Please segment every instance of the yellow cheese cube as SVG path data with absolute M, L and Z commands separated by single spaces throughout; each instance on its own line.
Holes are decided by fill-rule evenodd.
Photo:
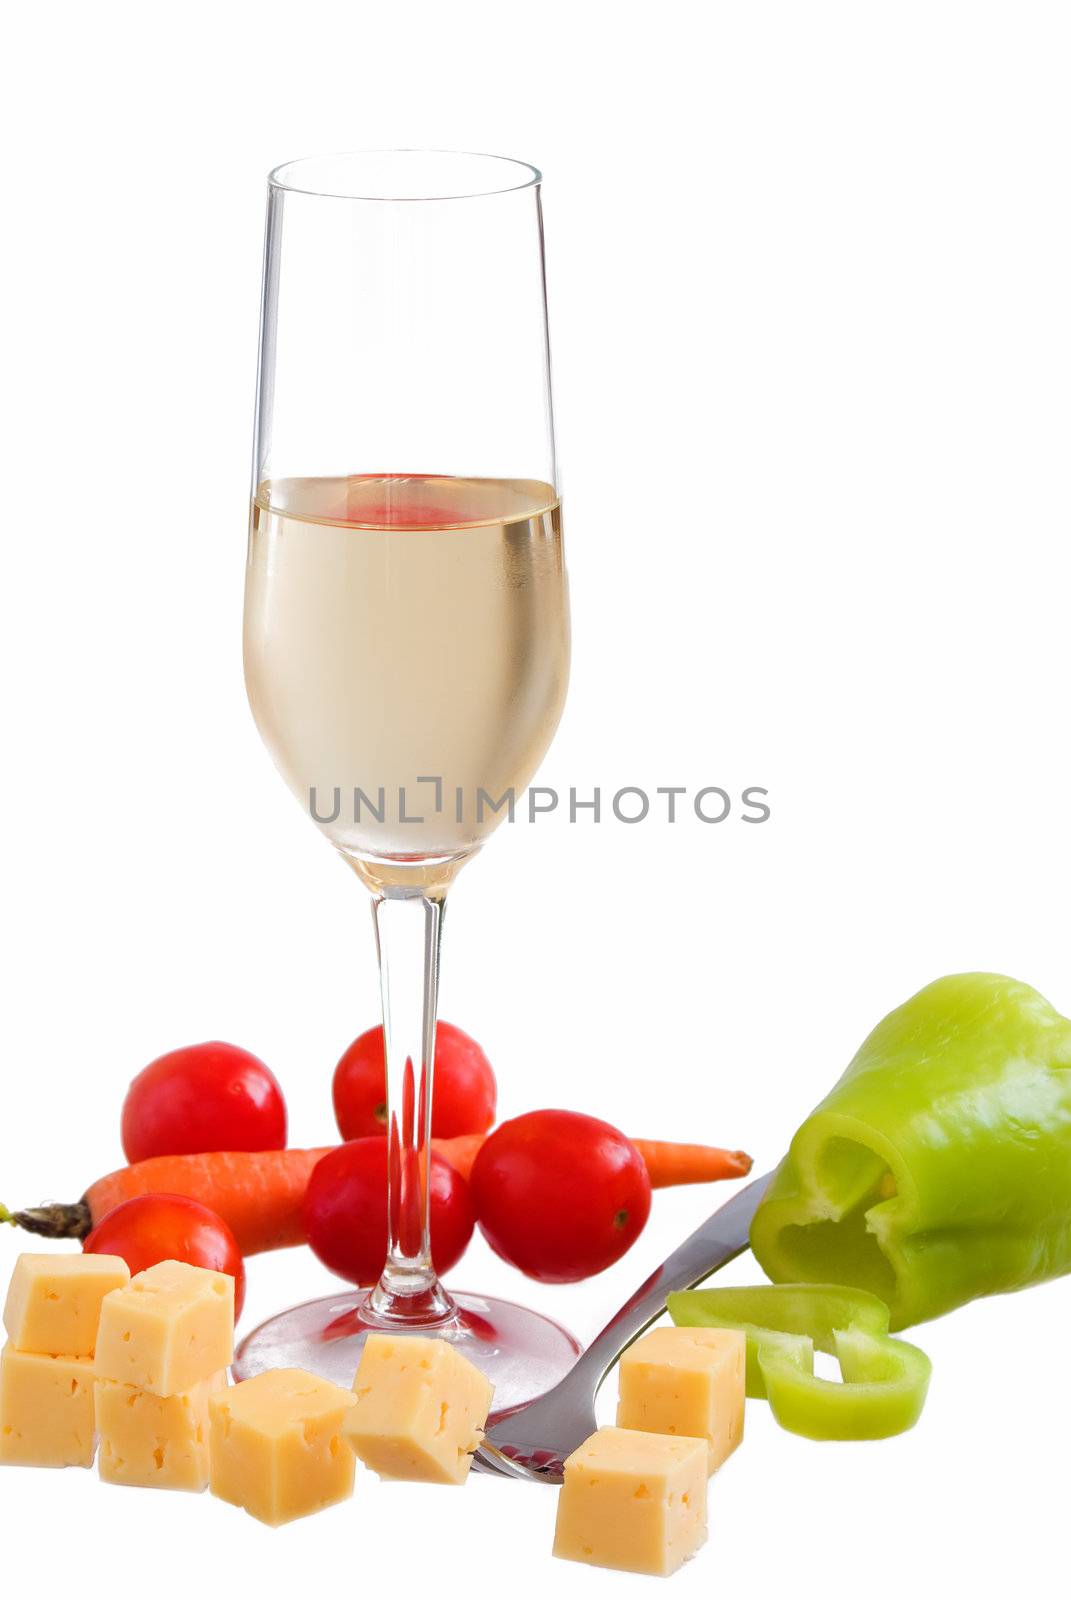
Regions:
M 608 1427 L 598 1430 L 566 1460 L 563 1486 L 560 1492 L 553 1552 L 557 1556 L 600 1566 L 646 1574 L 667 1575 L 673 1572 L 706 1541 L 707 1448 L 705 1441 Z
M 741 1442 L 744 1427 L 746 1338 L 742 1331 L 701 1327 L 664 1327 L 653 1330 L 630 1347 L 621 1358 L 619 1370 L 619 1401 L 616 1420 L 619 1427 L 665 1434 L 707 1439 L 710 1472 L 714 1472 Z
M 48 1467 L 91 1466 L 94 1453 L 94 1385 L 92 1358 L 59 1356 L 20 1351 L 9 1342 L 0 1353 L 0 1463 Z
M 233 1355 L 233 1324 L 234 1280 L 229 1275 L 168 1260 L 135 1275 L 127 1286 L 107 1295 L 102 1305 L 96 1352 L 97 1377 L 135 1386 L 162 1397 L 181 1394 L 230 1365 Z
M 125 1262 L 117 1256 L 84 1254 L 72 1255 L 23 1253 L 17 1260 L 7 1294 L 3 1320 L 10 1342 L 20 1350 L 33 1353 L 79 1357 L 93 1356 L 102 1300 L 107 1293 L 126 1284 L 131 1276 Z
M 101 1480 L 114 1484 L 203 1492 L 209 1482 L 209 1397 L 226 1386 L 226 1375 L 222 1371 L 185 1392 L 162 1398 L 142 1389 L 102 1379 L 96 1383 L 96 1421 L 100 1445 L 98 1463 Z
M 418 1336 L 370 1334 L 366 1341 L 354 1383 L 357 1405 L 346 1420 L 346 1434 L 360 1460 L 383 1477 L 460 1485 L 467 1477 L 491 1403 L 493 1387 L 487 1378 L 445 1339 Z
M 355 1403 L 352 1394 L 325 1380 L 295 1368 L 264 1372 L 210 1398 L 211 1490 L 217 1497 L 241 1507 L 263 1522 L 277 1526 L 344 1500 L 352 1494 L 356 1461 L 342 1434 L 343 1417 Z

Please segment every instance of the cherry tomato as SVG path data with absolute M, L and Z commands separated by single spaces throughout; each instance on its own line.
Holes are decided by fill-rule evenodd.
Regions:
M 439 1021 L 436 1032 L 432 1126 L 434 1137 L 449 1138 L 464 1134 L 484 1132 L 494 1124 L 496 1103 L 496 1080 L 489 1061 L 477 1042 L 454 1025 Z M 349 1046 L 335 1069 L 333 1088 L 335 1115 L 343 1139 L 349 1140 L 386 1132 L 386 1083 L 383 1026 L 366 1031 Z
M 87 1253 L 116 1255 L 125 1260 L 133 1275 L 163 1260 L 175 1260 L 226 1273 L 235 1278 L 235 1320 L 240 1314 L 245 1300 L 245 1271 L 241 1253 L 231 1230 L 220 1216 L 193 1198 L 167 1194 L 146 1194 L 126 1200 L 105 1215 L 84 1241 L 83 1250 Z
M 303 1212 L 308 1241 L 316 1255 L 330 1270 L 354 1284 L 369 1285 L 377 1282 L 385 1262 L 387 1231 L 387 1140 L 380 1135 L 344 1143 L 323 1157 L 314 1170 L 305 1194 Z M 467 1183 L 448 1163 L 433 1153 L 430 1172 L 432 1253 L 436 1270 L 443 1275 L 462 1257 L 474 1229 L 474 1216 Z
M 287 1127 L 286 1107 L 279 1084 L 267 1066 L 251 1053 L 225 1042 L 209 1042 L 177 1049 L 154 1060 L 133 1079 L 123 1104 L 121 1128 L 123 1149 L 129 1163 L 165 1154 L 192 1154 L 218 1150 L 255 1151 L 285 1148 Z
M 650 1210 L 651 1184 L 644 1162 L 632 1142 L 607 1123 L 583 1114 L 557 1110 L 535 1111 L 505 1122 L 489 1135 L 477 1154 L 470 1181 L 479 1227 L 494 1251 L 527 1275 L 546 1283 L 575 1282 L 604 1270 L 624 1254 L 642 1231 Z

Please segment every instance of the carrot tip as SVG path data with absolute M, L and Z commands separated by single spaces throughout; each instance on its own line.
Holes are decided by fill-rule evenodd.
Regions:
M 25 1230 L 43 1237 L 57 1239 L 84 1239 L 91 1230 L 92 1224 L 88 1205 L 83 1201 L 73 1204 L 53 1203 L 15 1213 L 6 1213 L 3 1219 Z

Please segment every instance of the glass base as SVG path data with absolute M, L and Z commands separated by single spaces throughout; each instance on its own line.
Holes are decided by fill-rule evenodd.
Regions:
M 370 1332 L 425 1334 L 447 1339 L 488 1376 L 495 1388 L 490 1420 L 499 1420 L 553 1387 L 571 1368 L 583 1349 L 577 1340 L 554 1320 L 509 1301 L 450 1291 L 458 1313 L 452 1318 L 427 1326 L 385 1321 L 370 1309 L 368 1291 L 347 1292 L 302 1304 L 265 1321 L 244 1338 L 235 1355 L 233 1372 L 240 1381 L 272 1368 L 295 1367 L 318 1374 L 346 1388 L 351 1387 L 366 1336 Z

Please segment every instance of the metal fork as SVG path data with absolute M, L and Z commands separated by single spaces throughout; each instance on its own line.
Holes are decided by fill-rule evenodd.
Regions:
M 475 1454 L 474 1464 L 479 1470 L 503 1477 L 554 1484 L 562 1483 L 565 1458 L 597 1429 L 593 1402 L 602 1383 L 624 1350 L 664 1311 L 668 1293 L 688 1289 L 740 1254 L 747 1246 L 750 1223 L 772 1175 L 768 1173 L 748 1184 L 708 1219 L 640 1287 L 607 1324 L 568 1373 L 554 1388 L 493 1425 Z

